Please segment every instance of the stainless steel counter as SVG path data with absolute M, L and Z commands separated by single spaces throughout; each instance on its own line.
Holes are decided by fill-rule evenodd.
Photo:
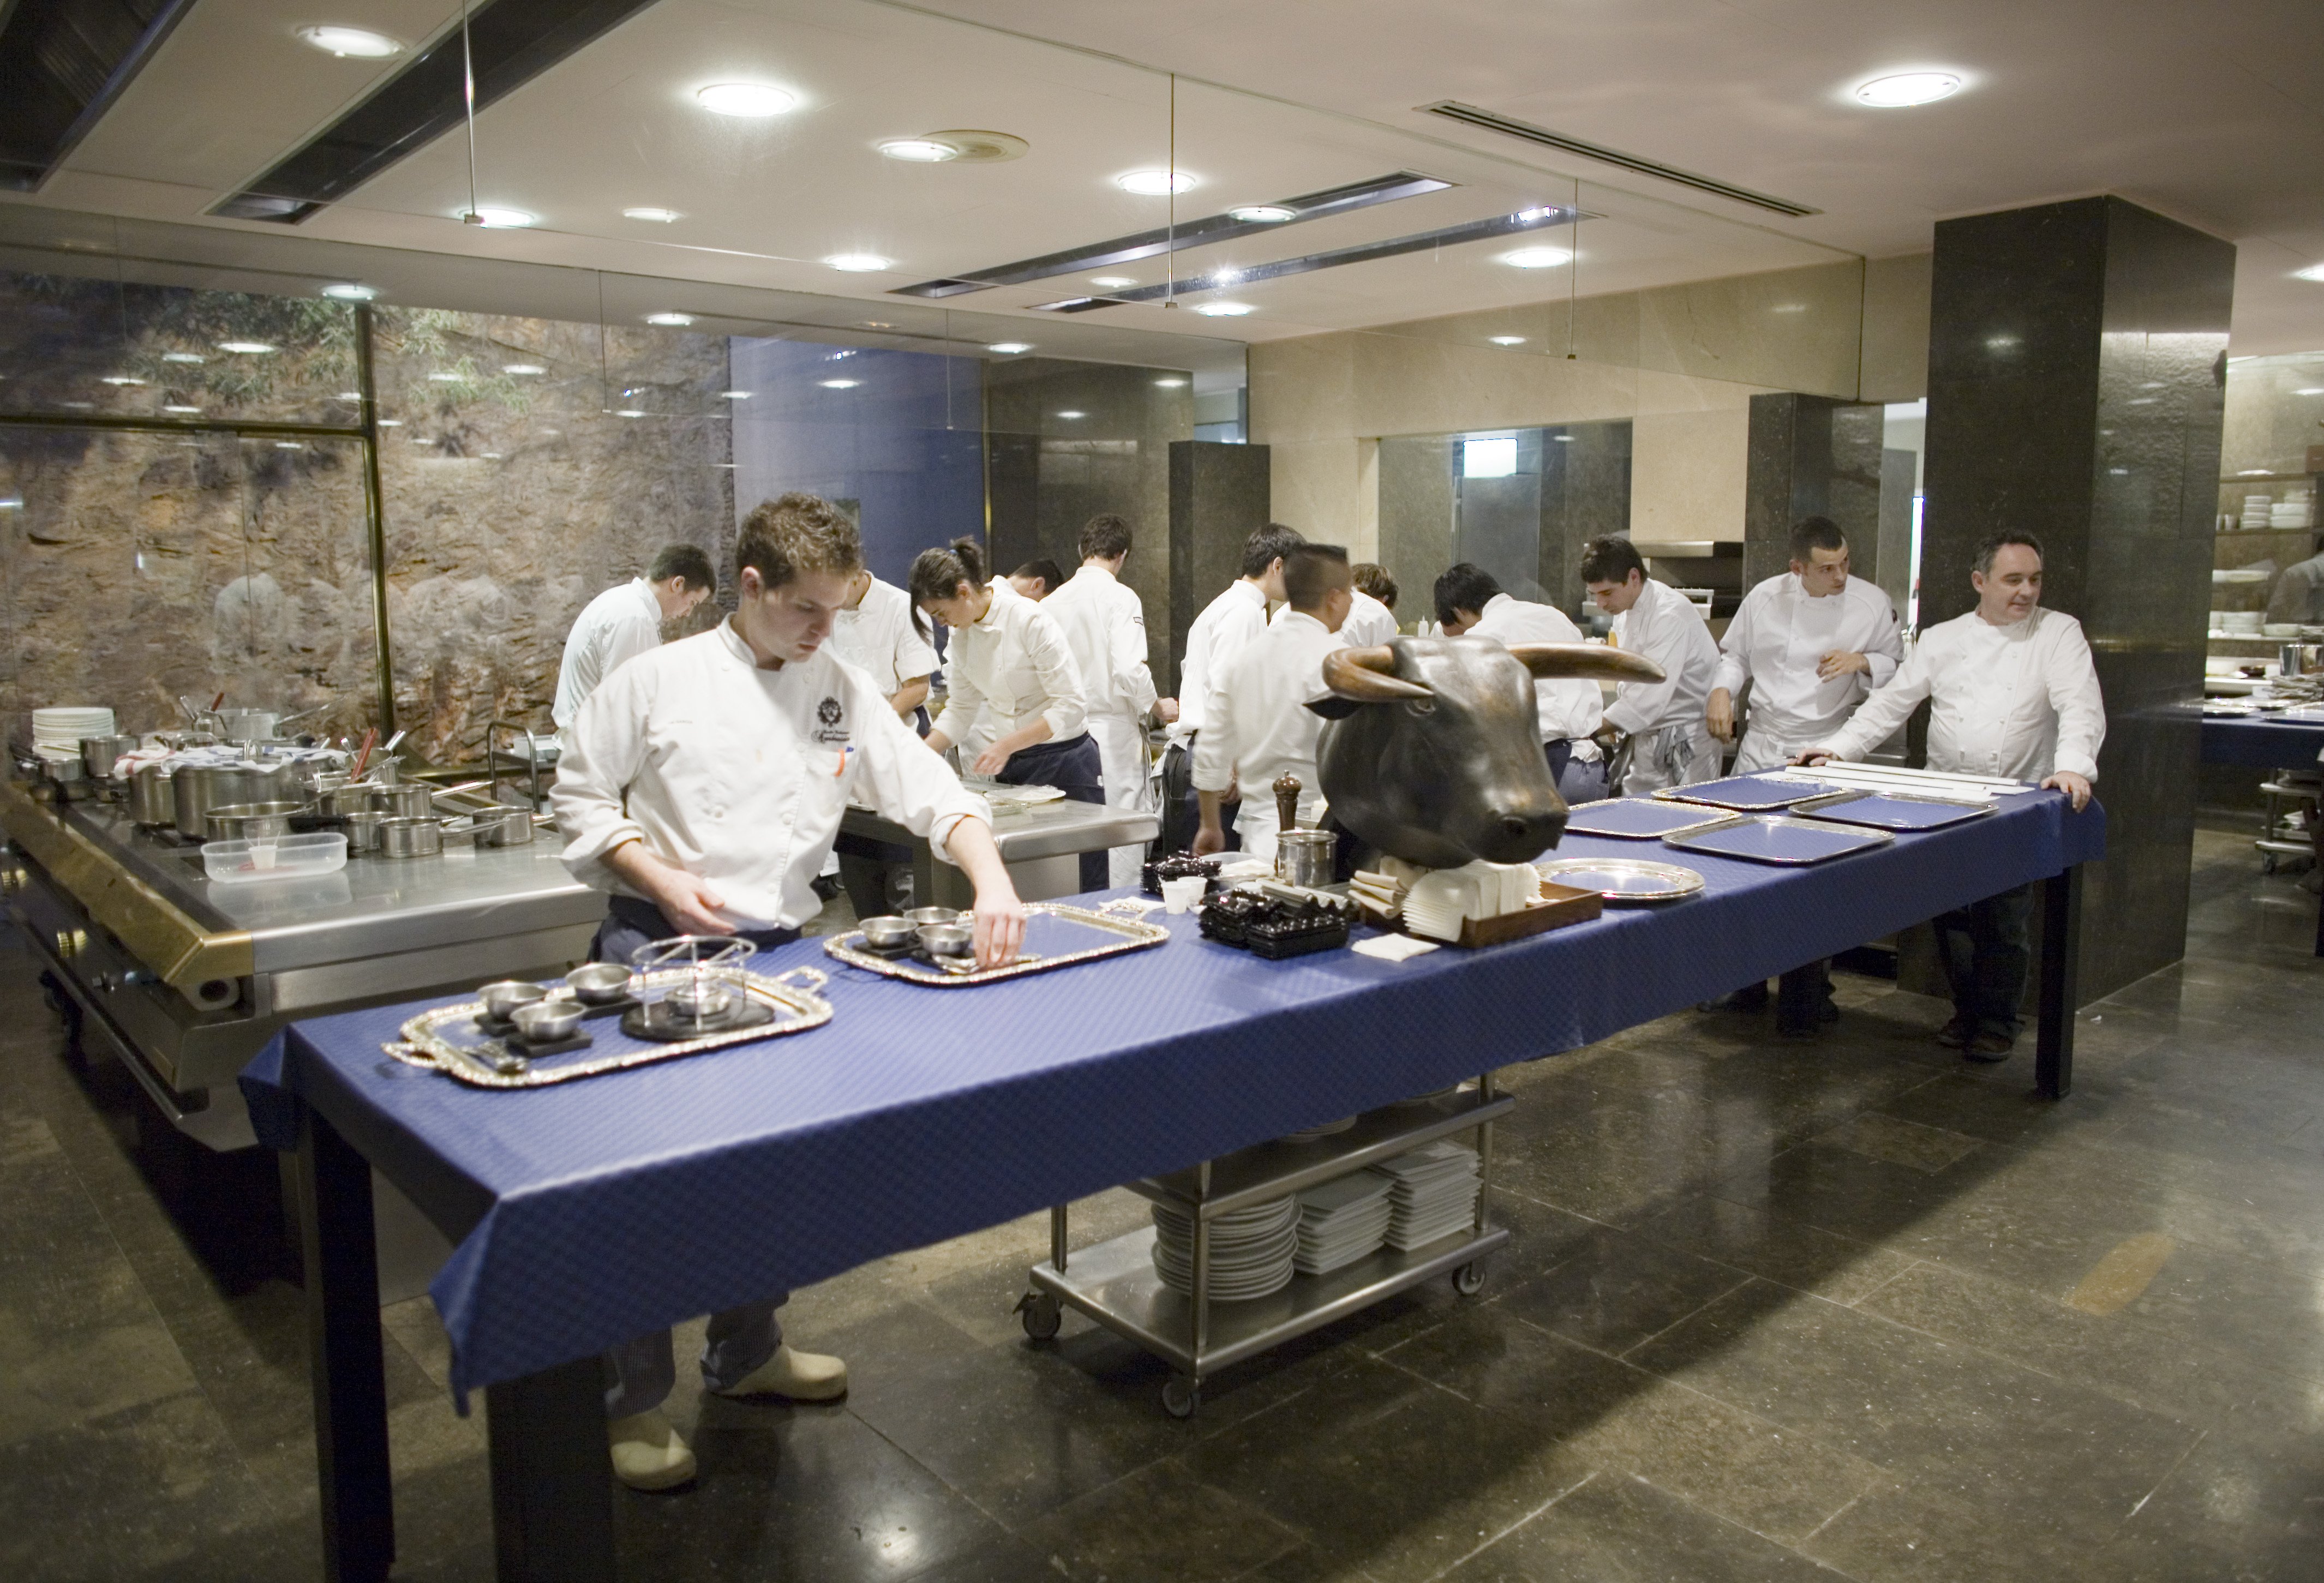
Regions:
M 996 844 L 1022 900 L 1040 900 L 1079 892 L 1078 857 L 1083 852 L 1149 842 L 1159 833 L 1157 815 L 1066 800 L 1034 805 L 1022 811 L 997 815 L 992 827 Z M 914 898 L 918 905 L 964 907 L 973 897 L 964 875 L 954 866 L 936 857 L 928 842 L 867 808 L 851 806 L 843 816 L 838 847 L 844 870 L 854 870 L 867 862 L 908 863 L 912 869 Z M 859 874 L 849 873 L 851 895 L 859 888 Z

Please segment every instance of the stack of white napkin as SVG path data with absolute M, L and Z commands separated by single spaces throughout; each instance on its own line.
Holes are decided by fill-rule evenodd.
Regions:
M 1456 869 L 1429 871 L 1415 880 L 1404 900 L 1402 914 L 1408 930 L 1426 937 L 1450 941 L 1459 939 L 1463 921 L 1483 919 L 1525 909 L 1540 897 L 1540 875 L 1528 864 L 1497 864 L 1479 860 Z

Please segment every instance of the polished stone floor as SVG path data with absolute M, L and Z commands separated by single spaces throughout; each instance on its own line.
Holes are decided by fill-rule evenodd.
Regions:
M 1010 1311 L 1047 1236 L 1040 1217 L 886 1260 L 797 1295 L 787 1318 L 799 1343 L 848 1357 L 855 1388 L 844 1405 L 802 1409 L 678 1397 L 705 1472 L 691 1492 L 616 1500 L 627 1578 L 1019 1581 L 1692 1579 L 2318 1579 L 2324 1560 L 2324 964 L 2310 957 L 2315 903 L 2290 877 L 2261 878 L 2244 839 L 2200 836 L 2188 961 L 2084 1013 L 2077 1093 L 2060 1106 L 2030 1099 L 2030 1056 L 1977 1069 L 1928 1042 L 1945 1008 L 1875 980 L 1841 976 L 1845 1020 L 1820 1045 L 1778 1043 L 1768 1021 L 1690 1012 L 1508 1074 L 1523 1102 L 1504 1137 L 1503 1213 L 1517 1239 L 1477 1298 L 1430 1288 L 1218 1380 L 1189 1423 L 1158 1411 L 1159 1366 L 1072 1317 L 1054 1344 L 1025 1341 Z M 123 1074 L 66 1055 L 19 948 L 0 960 L 0 1578 L 306 1579 L 318 1570 L 300 1312 L 269 1161 L 190 1155 L 149 1127 Z M 447 1405 L 443 1338 L 423 1298 L 388 1312 L 401 1578 L 481 1580 L 491 1569 L 482 1426 Z M 1139 1206 L 1117 1193 L 1076 1207 L 1078 1239 L 1134 1225 Z

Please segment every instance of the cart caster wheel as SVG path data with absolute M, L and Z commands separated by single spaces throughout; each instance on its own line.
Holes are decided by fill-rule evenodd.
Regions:
M 1045 1293 L 1029 1293 L 1023 1298 L 1017 1308 L 1027 1337 L 1036 1340 L 1051 1340 L 1058 1334 L 1061 1323 L 1061 1307 L 1056 1298 Z
M 1481 1290 L 1486 1283 L 1486 1266 L 1480 1262 L 1472 1262 L 1460 1266 L 1452 1273 L 1451 1280 L 1454 1290 L 1462 1296 L 1472 1296 Z
M 1193 1418 L 1200 1404 L 1200 1388 L 1195 1383 L 1182 1376 L 1175 1376 L 1162 1385 L 1161 1401 L 1165 1411 L 1175 1419 L 1185 1420 Z
M 2262 862 L 2262 875 L 2273 875 L 2276 870 L 2277 863 L 2276 855 L 2271 852 L 2263 854 Z

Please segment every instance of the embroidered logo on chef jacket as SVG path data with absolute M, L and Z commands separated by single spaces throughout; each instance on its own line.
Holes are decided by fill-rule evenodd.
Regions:
M 816 713 L 821 728 L 816 733 L 815 739 L 818 743 L 837 744 L 850 742 L 852 734 L 844 723 L 844 707 L 836 696 L 825 696 L 817 706 Z

